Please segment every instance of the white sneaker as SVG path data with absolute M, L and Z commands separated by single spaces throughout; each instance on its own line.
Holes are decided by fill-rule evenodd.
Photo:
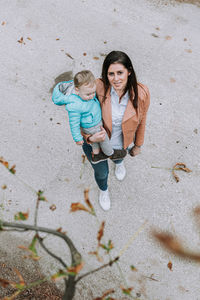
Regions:
M 124 167 L 124 163 L 123 160 L 120 164 L 116 164 L 115 167 L 115 175 L 118 180 L 121 181 L 125 178 L 126 172 L 125 165 Z
M 110 208 L 111 204 L 109 194 L 108 189 L 105 191 L 100 190 L 99 197 L 99 203 L 102 209 L 106 211 L 108 211 Z

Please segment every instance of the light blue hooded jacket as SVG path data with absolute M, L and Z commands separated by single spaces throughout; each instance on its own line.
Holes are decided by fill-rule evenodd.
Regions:
M 81 128 L 89 128 L 97 125 L 102 119 L 101 111 L 101 107 L 99 102 L 96 96 L 90 100 L 84 100 L 75 94 L 75 90 L 73 80 L 69 81 L 59 82 L 55 87 L 53 91 L 52 98 L 53 102 L 57 105 L 65 105 L 67 112 L 68 110 L 69 122 L 72 136 L 75 142 L 84 140 L 81 134 Z

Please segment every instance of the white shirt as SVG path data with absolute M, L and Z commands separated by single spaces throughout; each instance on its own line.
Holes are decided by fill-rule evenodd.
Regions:
M 113 87 L 111 87 L 111 97 L 112 117 L 112 133 L 110 141 L 113 148 L 114 149 L 122 149 L 123 147 L 123 142 L 122 125 L 122 121 L 126 107 L 128 103 L 129 98 L 128 91 L 126 93 L 121 99 L 120 104 L 119 101 L 119 97 Z

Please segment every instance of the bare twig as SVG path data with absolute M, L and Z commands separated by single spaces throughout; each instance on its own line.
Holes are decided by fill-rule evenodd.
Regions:
M 76 282 L 75 280 L 76 283 L 81 280 L 85 277 L 94 273 L 101 270 L 102 269 L 109 266 L 113 266 L 111 265 L 119 260 L 119 257 L 117 257 L 115 258 L 106 264 L 105 264 L 98 268 L 88 272 L 77 278 Z
M 32 231 L 45 232 L 59 237 L 63 239 L 66 243 L 69 248 L 71 253 L 72 265 L 77 265 L 80 263 L 81 259 L 81 255 L 75 247 L 73 243 L 69 237 L 65 234 L 61 232 L 59 232 L 55 230 L 43 227 L 36 226 L 25 224 L 21 224 L 9 222 L 1 221 L 1 226 L 4 227 L 20 228 Z
M 43 240 L 38 234 L 38 239 L 41 246 L 47 253 L 55 259 L 59 261 L 66 269 L 67 267 L 67 266 L 63 260 L 59 257 L 53 253 L 44 245 Z
M 3 226 L 4 227 L 8 227 L 24 229 L 37 232 L 45 232 L 59 237 L 63 239 L 69 248 L 70 249 L 71 257 L 71 261 L 72 261 L 71 265 L 75 266 L 80 264 L 81 260 L 82 260 L 81 255 L 77 250 L 74 245 L 70 238 L 65 234 L 48 228 L 36 226 L 25 224 L 11 223 L 0 220 L 1 230 Z M 75 276 L 69 275 L 68 279 L 66 280 L 65 281 L 65 292 L 63 298 L 63 300 L 71 300 L 73 297 L 75 293 L 75 287 L 76 285 Z
M 15 232 L 13 231 L 18 232 L 25 232 L 29 230 L 25 229 L 20 229 L 22 230 L 18 229 L 1 229 L 1 231 L 10 232 Z

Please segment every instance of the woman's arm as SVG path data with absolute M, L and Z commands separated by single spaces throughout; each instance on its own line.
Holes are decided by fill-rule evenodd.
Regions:
M 143 109 L 142 118 L 140 123 L 136 131 L 135 135 L 135 139 L 134 144 L 141 147 L 143 145 L 144 141 L 145 128 L 146 124 L 147 113 L 150 103 L 150 95 L 149 91 L 147 87 L 142 85 L 142 88 L 144 92 L 142 94 L 143 97 L 142 101 L 144 101 L 143 104 Z
M 141 151 L 141 146 L 143 145 L 144 139 L 145 130 L 146 124 L 147 113 L 150 103 L 150 94 L 148 88 L 145 86 L 141 85 L 144 92 L 143 95 L 144 99 L 142 100 L 144 101 L 143 106 L 143 114 L 142 119 L 136 131 L 135 136 L 134 146 L 131 148 L 130 152 L 129 152 L 131 156 L 135 156 L 139 154 Z
M 96 142 L 98 143 L 104 141 L 105 137 L 106 137 L 106 133 L 105 129 L 101 126 L 101 131 L 96 133 L 92 135 L 87 134 L 86 135 L 83 131 L 82 134 L 87 143 L 91 144 L 92 143 Z

